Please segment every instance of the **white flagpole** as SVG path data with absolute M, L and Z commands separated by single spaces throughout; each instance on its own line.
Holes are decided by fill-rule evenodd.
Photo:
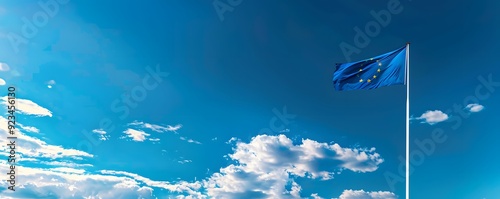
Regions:
M 406 96 L 407 100 L 406 105 L 406 199 L 409 199 L 409 174 L 410 167 L 409 154 L 410 148 L 409 119 L 409 113 L 410 105 L 409 101 L 410 101 L 409 95 L 410 91 L 409 92 L 410 86 L 409 88 L 410 83 L 409 79 L 410 75 L 409 60 L 409 44 L 411 43 L 407 43 L 406 48 L 406 63 L 405 61 L 406 69 L 406 84 L 407 88 L 406 89 L 407 91 Z

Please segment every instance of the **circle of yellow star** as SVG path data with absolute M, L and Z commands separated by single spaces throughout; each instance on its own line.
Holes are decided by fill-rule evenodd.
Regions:
M 361 78 L 359 82 L 363 82 L 363 78 L 362 80 Z

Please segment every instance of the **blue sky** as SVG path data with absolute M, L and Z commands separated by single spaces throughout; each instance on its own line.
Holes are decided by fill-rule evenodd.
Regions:
M 454 1 L 427 2 L 402 0 L 377 2 L 285 1 L 154 1 L 120 4 L 114 2 L 42 0 L 42 5 L 33 1 L 0 1 L 0 83 L 5 97 L 9 86 L 15 86 L 17 99 L 18 158 L 16 192 L 8 190 L 6 181 L 1 182 L 0 194 L 2 198 L 318 198 L 362 199 L 405 198 L 405 174 L 399 172 L 405 153 L 405 86 L 393 86 L 367 91 L 338 92 L 333 89 L 332 80 L 335 63 L 365 59 L 397 49 L 410 40 L 411 90 L 411 192 L 411 198 L 494 198 L 500 196 L 500 171 L 495 147 L 500 136 L 498 119 L 500 82 L 500 69 L 497 57 L 500 49 L 499 2 L 483 1 L 472 4 L 460 4 Z M 395 9 L 387 23 L 362 46 L 357 45 L 355 27 L 365 30 L 367 24 L 378 23 L 372 13 L 386 12 Z M 8 172 L 6 140 L 2 138 L 2 172 Z M 342 43 L 356 47 L 358 52 L 346 56 L 341 47 Z M 7 137 L 7 125 L 0 127 L 1 137 Z M 6 111 L 6 101 L 2 97 L 2 110 Z M 0 119 L 6 124 L 7 114 Z

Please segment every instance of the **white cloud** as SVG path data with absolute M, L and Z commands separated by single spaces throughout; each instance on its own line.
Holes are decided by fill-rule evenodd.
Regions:
M 182 128 L 182 126 L 183 125 L 179 124 L 172 126 L 170 125 L 164 126 L 153 124 L 138 121 L 134 121 L 126 125 L 131 126 L 136 126 L 143 129 L 149 129 L 156 132 L 160 133 L 167 132 L 173 132 L 178 135 L 177 130 L 178 130 Z M 201 144 L 201 142 L 195 140 L 189 139 L 185 137 L 180 137 L 180 139 L 186 141 L 190 143 Z M 155 142 L 161 140 L 158 138 L 152 138 L 148 140 Z M 139 132 L 143 132 L 145 131 L 141 131 Z M 149 134 L 146 135 L 149 136 Z
M 196 198 L 204 198 L 200 192 L 197 191 L 202 187 L 202 183 L 198 182 L 188 183 L 190 182 L 183 181 L 172 183 L 164 181 L 155 181 L 137 174 L 127 172 L 119 171 L 106 170 L 102 170 L 101 173 L 103 174 L 119 176 L 125 176 L 131 178 L 135 181 L 141 182 L 150 187 L 162 188 L 171 191 L 179 193 L 185 193 L 190 195 Z
M 311 198 L 314 199 L 325 199 L 321 197 L 316 193 L 312 193 L 314 194 L 311 194 Z
M 0 61 L 0 71 L 9 71 L 10 69 L 9 65 L 5 64 L 7 63 L 1 63 Z
M 71 162 L 59 161 L 49 161 L 51 162 L 45 161 L 36 161 L 41 164 L 53 166 L 66 167 L 72 168 L 79 167 L 93 167 L 93 165 L 89 164 L 79 164 Z
M 369 192 L 367 192 L 363 190 L 344 190 L 339 199 L 396 199 L 397 197 L 394 193 L 385 191 Z
M 47 83 L 47 87 L 50 88 L 52 88 L 54 84 L 55 85 L 56 84 L 55 80 L 49 80 Z
M 23 165 L 17 167 L 18 178 L 23 180 L 18 182 L 16 192 L 12 193 L 8 190 L 0 191 L 0 198 L 10 198 L 48 197 L 68 198 L 154 198 L 153 188 L 166 189 L 179 198 L 239 198 L 263 198 L 284 199 L 301 198 L 302 187 L 294 181 L 294 177 L 304 177 L 314 179 L 331 179 L 333 174 L 346 169 L 358 172 L 366 172 L 375 171 L 383 161 L 374 149 L 344 148 L 336 144 L 321 143 L 308 139 L 302 140 L 302 144 L 293 144 L 291 140 L 284 135 L 274 136 L 260 135 L 255 137 L 248 143 L 237 141 L 233 153 L 228 156 L 236 162 L 227 166 L 205 179 L 192 182 L 180 181 L 175 182 L 157 181 L 136 174 L 123 171 L 102 170 L 95 173 L 76 168 L 84 165 L 72 165 L 72 162 L 56 162 L 48 165 L 61 167 L 47 169 L 27 167 Z M 147 136 L 142 131 L 127 129 L 128 136 L 136 140 L 145 140 Z M 391 195 L 384 192 L 369 192 L 369 196 L 374 199 L 384 198 Z M 0 160 L 0 166 L 7 167 L 6 160 Z M 190 160 L 180 159 L 179 164 L 192 162 Z M 0 186 L 7 186 L 7 181 L 0 181 Z M 351 192 L 345 191 L 342 197 L 348 197 Z M 63 148 L 57 151 L 67 155 Z M 320 198 L 316 193 L 310 197 Z M 104 134 L 104 131 L 96 130 L 100 134 Z M 33 161 L 37 163 L 48 164 L 40 161 Z M 327 168 L 318 165 L 329 165 Z
M 226 144 L 230 144 L 235 142 L 239 140 L 235 137 L 231 137 L 226 143 Z
M 189 143 L 199 144 L 203 144 L 201 142 L 191 139 L 185 138 L 187 137 L 180 137 L 181 140 L 186 141 Z
M 74 174 L 82 174 L 86 173 L 86 171 L 82 169 L 77 169 L 65 167 L 59 167 L 57 168 L 52 168 L 48 170 L 53 171 L 54 171 L 58 172 Z
M 0 86 L 6 85 L 6 81 L 4 79 L 0 78 Z
M 83 151 L 78 150 L 74 149 L 67 149 L 60 146 L 52 145 L 46 143 L 46 142 L 34 137 L 29 136 L 25 134 L 19 130 L 15 131 L 17 137 L 16 148 L 16 153 L 23 155 L 25 157 L 34 157 L 55 159 L 60 158 L 68 158 L 79 159 L 85 157 L 92 157 L 94 156 Z M 0 125 L 0 137 L 9 137 L 9 130 L 6 125 Z M 8 144 L 9 140 L 4 139 L 0 141 L 0 145 L 4 146 Z M 0 123 L 7 124 L 7 119 L 0 116 Z M 0 151 L 6 151 L 6 149 L 1 149 Z
M 89 174 L 80 169 L 66 168 L 56 168 L 50 169 L 32 168 L 21 166 L 17 166 L 17 178 L 24 179 L 16 182 L 16 191 L 5 190 L 0 193 L 0 198 L 45 198 L 50 196 L 52 198 L 139 198 L 146 198 L 150 199 L 155 198 L 152 194 L 152 188 L 147 185 L 143 185 L 137 180 L 132 177 L 126 176 L 95 174 Z M 169 190 L 174 191 L 183 185 L 170 185 Z M 147 181 L 153 185 L 163 185 L 167 183 L 163 182 Z M 3 187 L 7 187 L 7 181 L 1 181 L 0 184 Z M 4 162 L 1 167 L 8 167 Z M 137 177 L 140 179 L 148 179 L 144 178 Z
M 424 122 L 432 125 L 440 122 L 446 121 L 449 117 L 448 115 L 439 110 L 430 111 L 430 110 L 421 115 L 420 117 L 416 118 L 417 119 L 421 120 L 425 120 Z
M 35 127 L 29 126 L 25 126 L 19 123 L 18 122 L 19 127 L 25 131 L 33 133 L 39 133 L 39 129 Z
M 168 132 L 168 131 L 172 132 L 177 133 L 176 131 L 183 127 L 182 126 L 181 124 L 174 125 L 176 126 L 167 125 L 166 127 L 159 125 L 142 122 L 137 121 L 133 121 L 133 122 L 128 124 L 130 127 L 130 125 L 135 126 L 139 126 L 142 128 L 146 128 L 160 133 L 164 132 Z
M 96 133 L 101 135 L 105 135 L 106 133 L 107 132 L 102 129 L 95 129 L 91 132 Z
M 193 162 L 190 160 L 182 160 L 178 161 L 178 163 L 183 164 Z
M 91 132 L 98 134 L 99 134 L 99 139 L 104 141 L 105 140 L 109 140 L 109 135 L 105 135 L 107 134 L 106 131 L 105 131 L 102 129 L 95 129 Z
M 374 148 L 369 150 L 354 148 L 344 148 L 337 144 L 320 143 L 309 139 L 304 139 L 300 145 L 294 145 L 292 140 L 283 135 L 276 136 L 260 135 L 255 137 L 248 143 L 238 142 L 234 149 L 234 153 L 228 156 L 238 164 L 232 164 L 224 168 L 221 168 L 219 173 L 213 174 L 204 184 L 209 197 L 234 198 L 293 198 L 300 190 L 300 186 L 294 183 L 293 176 L 306 177 L 306 178 L 327 180 L 332 178 L 334 174 L 346 169 L 357 172 L 371 172 L 376 170 L 383 161 L 379 154 L 374 152 Z M 286 185 L 292 184 L 291 190 L 286 190 Z M 318 165 L 331 165 L 328 167 L 323 167 Z
M 285 133 L 290 132 L 290 129 L 285 129 L 278 132 L 282 133 Z
M 16 111 L 18 111 L 23 114 L 29 115 L 42 116 L 47 116 L 52 117 L 52 112 L 30 100 L 17 98 L 15 101 Z M 7 96 L 3 97 L 2 98 L 3 102 L 1 103 L 7 106 L 8 105 L 9 105 Z
M 172 125 L 167 125 L 167 129 L 168 131 L 172 131 L 175 132 L 181 128 L 182 128 L 182 125 L 180 124 L 176 124 L 178 125 L 170 126 Z
M 133 141 L 139 142 L 143 142 L 145 140 L 147 139 L 145 138 L 151 135 L 144 132 L 145 131 L 130 129 L 128 129 L 123 132 L 123 133 L 127 135 L 126 137 L 132 138 Z
M 477 103 L 473 104 L 468 104 L 466 107 L 467 110 L 471 112 L 479 112 L 483 110 L 484 108 L 484 106 L 479 104 L 475 104 Z
M 36 138 L 27 135 L 22 132 L 26 129 L 20 128 L 15 131 L 17 138 L 16 142 L 17 146 L 18 164 L 16 167 L 17 178 L 22 180 L 16 182 L 16 191 L 14 192 L 5 189 L 0 191 L 0 198 L 43 198 L 47 197 L 66 198 L 153 198 L 151 186 L 158 188 L 163 188 L 173 192 L 182 192 L 193 196 L 200 195 L 194 190 L 200 187 L 200 182 L 194 183 L 189 183 L 182 181 L 173 184 L 168 182 L 154 181 L 135 174 L 124 172 L 107 172 L 111 174 L 97 174 L 88 172 L 83 169 L 78 169 L 78 167 L 93 167 L 89 164 L 80 164 L 72 162 L 70 158 L 81 160 L 85 160 L 81 157 L 93 157 L 93 155 L 80 151 L 72 149 L 66 149 L 59 146 L 50 145 Z M 26 167 L 24 163 L 27 161 L 38 166 L 44 165 L 55 166 L 57 167 L 44 169 L 40 168 Z M 4 126 L 0 126 L 0 137 L 7 137 L 9 129 Z M 7 169 L 9 166 L 5 160 L 0 160 L 0 166 Z M 100 129 L 97 129 L 92 132 L 105 136 L 106 132 Z M 7 156 L 6 148 L 1 148 L 0 155 Z M 8 183 L 5 181 L 0 181 L 0 186 L 7 187 Z M 7 119 L 0 116 L 0 123 L 7 123 Z M 0 140 L 1 145 L 5 146 L 9 140 Z M 53 160 L 60 158 L 64 158 L 69 160 L 61 161 Z M 137 134 L 134 138 L 141 138 Z M 51 161 L 43 161 L 48 158 Z M 150 185 L 143 185 L 146 183 Z

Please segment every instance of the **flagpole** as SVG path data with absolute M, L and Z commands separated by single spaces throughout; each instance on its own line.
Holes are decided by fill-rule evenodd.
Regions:
M 407 85 L 406 92 L 406 99 L 407 97 L 406 106 L 406 199 L 409 199 L 409 173 L 410 163 L 409 158 L 410 144 L 409 119 L 410 99 L 409 97 L 410 91 L 409 89 L 410 81 L 409 54 L 409 47 L 410 43 L 408 42 L 406 45 L 406 64 L 405 62 L 406 68 L 406 87 Z

